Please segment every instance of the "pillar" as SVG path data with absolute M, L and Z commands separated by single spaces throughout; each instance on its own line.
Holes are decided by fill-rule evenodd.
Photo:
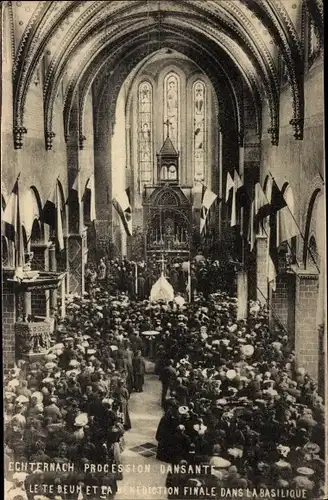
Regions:
M 49 248 L 49 265 L 50 271 L 56 272 L 57 270 L 56 249 L 54 245 Z M 50 290 L 50 308 L 54 310 L 58 309 L 57 308 L 57 289 L 52 289 L 54 290 Z
M 248 307 L 248 277 L 246 271 L 242 270 L 243 271 L 238 271 L 237 276 L 237 295 L 238 299 L 237 310 L 237 320 L 247 319 Z
M 49 290 L 34 290 L 31 297 L 32 309 L 32 315 L 50 317 L 50 295 Z M 32 269 L 40 271 L 49 271 L 49 251 L 48 253 L 49 244 L 43 243 L 31 243 L 31 251 L 33 252 Z
M 256 237 L 256 280 L 257 296 L 257 300 L 262 304 L 266 304 L 268 299 L 268 292 L 267 269 L 267 237 L 260 235 Z
M 245 267 L 246 260 L 245 259 L 245 243 L 244 239 L 245 233 L 245 218 L 244 207 L 241 207 L 240 212 L 240 227 L 241 249 L 241 260 L 243 268 L 237 272 L 237 296 L 238 300 L 237 309 L 237 320 L 246 320 L 248 315 L 248 271 Z M 239 173 L 242 181 L 245 185 L 245 160 L 244 137 L 240 136 L 239 147 Z
M 31 292 L 24 292 L 23 312 L 25 316 L 25 318 L 28 316 L 32 314 L 31 294 Z
M 77 234 L 70 234 L 68 241 L 68 252 L 69 272 L 70 276 L 69 283 L 69 293 L 77 293 L 82 295 L 84 291 L 84 266 L 85 254 L 87 250 L 87 239 L 86 228 L 81 235 Z
M 304 367 L 316 383 L 318 380 L 319 344 L 319 334 L 316 315 L 318 294 L 318 273 L 312 270 L 303 270 L 295 269 L 296 279 L 296 293 L 295 316 L 295 349 L 296 363 L 298 367 Z
M 96 239 L 97 250 L 103 251 L 107 251 L 112 239 L 112 219 L 113 215 L 112 198 L 112 160 L 111 153 L 112 131 L 113 129 L 109 114 L 106 109 L 100 109 L 100 114 L 96 119 L 101 125 L 97 131 L 94 140 L 95 190 L 97 194 L 96 199 L 96 208 L 97 220 L 95 221 Z
M 286 272 L 277 276 L 276 281 L 276 286 L 274 291 L 272 291 L 270 305 L 273 311 L 272 320 L 281 324 L 288 333 L 290 341 L 294 344 L 295 322 L 295 274 Z

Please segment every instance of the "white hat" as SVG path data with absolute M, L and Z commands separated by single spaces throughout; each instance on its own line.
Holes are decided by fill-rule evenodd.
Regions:
M 27 396 L 21 395 L 17 397 L 16 400 L 17 403 L 22 403 L 24 404 L 29 402 L 29 398 L 25 397 Z
M 75 418 L 74 425 L 80 427 L 84 427 L 88 422 L 88 414 L 86 413 L 81 413 Z
M 42 393 L 40 391 L 36 391 L 32 393 L 31 398 L 33 397 L 37 398 L 38 402 L 40 403 L 42 402 L 44 397 Z
M 112 405 L 114 401 L 114 399 L 110 398 L 104 398 L 102 401 L 103 405 L 104 404 Z
M 178 412 L 181 414 L 187 414 L 189 410 L 190 409 L 186 406 L 181 406 L 178 408 Z
M 45 359 L 50 362 L 54 361 L 57 357 L 58 356 L 54 353 L 51 353 L 51 352 L 45 356 Z
M 233 380 L 236 377 L 237 373 L 234 369 L 231 369 L 226 372 L 226 376 L 229 380 Z
M 52 370 L 51 369 L 56 367 L 57 366 L 56 363 L 55 363 L 51 361 L 45 364 L 45 368 L 48 370 Z
M 281 459 L 279 461 L 274 464 L 281 469 L 291 469 L 291 464 L 288 462 Z
M 300 467 L 298 468 L 297 469 L 297 473 L 298 473 L 305 476 L 310 476 L 314 474 L 314 470 L 308 467 Z
M 243 450 L 238 448 L 230 448 L 226 451 L 228 451 L 228 454 L 235 458 L 242 457 L 243 455 Z
M 76 367 L 80 365 L 80 364 L 76 359 L 72 359 L 69 363 L 69 366 L 72 367 Z
M 210 465 L 216 468 L 226 468 L 230 467 L 231 463 L 231 462 L 221 457 L 217 456 L 213 456 L 210 460 Z
M 13 475 L 13 479 L 18 480 L 20 482 L 24 482 L 26 478 L 28 475 L 27 473 L 23 472 L 15 472 Z
M 243 355 L 244 354 L 246 356 L 252 356 L 254 353 L 254 349 L 253 345 L 249 344 L 245 344 L 247 345 L 242 345 L 240 349 Z
M 15 378 L 13 379 L 8 383 L 8 387 L 13 388 L 17 387 L 18 385 L 19 387 L 19 380 Z

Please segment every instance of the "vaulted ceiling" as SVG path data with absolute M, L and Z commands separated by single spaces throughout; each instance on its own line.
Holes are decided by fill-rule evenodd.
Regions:
M 119 73 L 125 79 L 133 68 L 145 58 L 162 47 L 171 47 L 193 59 L 208 75 L 218 92 L 223 85 L 232 95 L 236 105 L 237 115 L 242 97 L 241 87 L 245 87 L 252 97 L 257 116 L 257 128 L 260 133 L 261 102 L 267 99 L 270 115 L 270 131 L 275 144 L 279 128 L 279 101 L 281 66 L 282 60 L 287 72 L 293 106 L 291 121 L 300 139 L 304 113 L 303 92 L 304 67 L 303 62 L 304 14 L 311 16 L 315 24 L 318 38 L 323 42 L 323 8 L 321 0 L 184 0 L 76 1 L 23 1 L 3 2 L 8 12 L 12 37 L 14 130 L 24 132 L 24 110 L 28 91 L 35 74 L 42 62 L 45 73 L 43 86 L 46 144 L 51 147 L 51 138 L 53 134 L 53 108 L 58 89 L 65 78 L 63 110 L 66 134 L 68 134 L 71 109 L 77 98 L 82 116 L 86 96 L 93 85 L 97 85 L 100 92 L 111 74 Z M 243 129 L 240 116 L 238 128 Z

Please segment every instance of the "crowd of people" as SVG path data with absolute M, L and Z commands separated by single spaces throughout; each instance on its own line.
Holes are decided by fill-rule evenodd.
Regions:
M 139 300 L 127 289 L 116 288 L 112 296 L 103 282 L 119 263 L 114 261 L 109 269 L 100 262 L 96 275 L 83 296 L 74 295 L 67 298 L 67 316 L 58 322 L 54 340 L 44 359 L 21 362 L 6 376 L 4 385 L 6 498 L 13 500 L 83 500 L 86 486 L 108 486 L 107 495 L 95 494 L 92 498 L 114 498 L 118 481 L 124 478 L 119 467 L 124 446 L 124 433 L 130 429 L 129 400 L 131 392 L 142 392 L 145 373 L 145 356 L 149 354 L 150 343 L 155 343 L 155 370 L 162 384 L 162 404 L 164 413 L 154 437 L 158 441 L 157 459 L 178 468 L 168 474 L 167 486 L 180 486 L 213 484 L 218 488 L 261 488 L 304 489 L 308 498 L 321 498 L 324 479 L 324 412 L 322 399 L 317 394 L 315 386 L 303 368 L 297 368 L 287 334 L 281 328 L 269 329 L 267 311 L 255 303 L 250 304 L 248 322 L 236 320 L 237 299 L 221 291 L 210 294 L 208 289 L 201 291 L 198 286 L 193 301 L 179 306 L 175 301 L 152 303 L 147 299 Z M 202 475 L 184 471 L 187 465 L 211 465 L 211 473 Z M 49 464 L 50 470 L 33 466 L 27 471 L 17 464 Z M 214 262 L 194 265 L 210 274 Z M 128 276 L 135 264 L 123 265 Z M 89 466 L 96 463 L 102 466 L 100 471 L 95 471 Z M 192 494 L 189 490 L 185 499 L 192 500 Z M 64 491 L 63 485 L 71 485 L 70 491 Z M 139 269 L 151 266 L 140 262 Z M 144 332 L 154 332 L 150 338 Z M 208 498 L 197 493 L 197 498 Z M 50 485 L 57 487 L 50 492 Z
M 165 260 L 165 275 L 175 291 L 182 294 L 189 295 L 188 286 L 191 286 L 191 295 L 194 296 L 201 292 L 206 298 L 212 293 L 220 289 L 228 290 L 232 296 L 236 290 L 234 263 L 225 263 L 210 258 L 206 258 L 200 254 L 195 256 L 191 262 L 190 271 L 190 283 L 188 283 L 188 263 L 181 258 L 171 258 L 165 255 L 160 254 L 151 256 L 147 261 L 134 262 L 125 258 L 112 260 L 101 258 L 98 265 L 90 264 L 85 272 L 87 288 L 92 294 L 92 290 L 100 282 L 103 287 L 112 294 L 121 293 L 127 293 L 130 299 L 144 300 L 150 296 L 151 288 L 159 277 L 162 270 L 162 260 Z
M 316 392 L 315 386 L 303 368 L 296 368 L 294 354 L 289 344 L 287 334 L 279 327 L 270 332 L 267 312 L 256 303 L 251 304 L 248 321 L 236 321 L 236 300 L 223 293 L 219 293 L 206 300 L 201 297 L 181 312 L 166 312 L 166 329 L 162 334 L 158 347 L 156 368 L 162 383 L 162 402 L 165 412 L 159 424 L 156 436 L 158 443 L 157 456 L 159 460 L 178 465 L 177 472 L 169 475 L 167 485 L 180 485 L 180 492 L 195 480 L 199 487 L 214 484 L 218 487 L 265 490 L 275 488 L 306 491 L 306 498 L 321 498 L 323 493 L 324 475 L 324 445 L 325 437 L 323 400 Z M 187 464 L 212 465 L 214 474 L 206 474 L 201 477 L 184 473 Z M 195 497 L 199 498 L 199 490 Z

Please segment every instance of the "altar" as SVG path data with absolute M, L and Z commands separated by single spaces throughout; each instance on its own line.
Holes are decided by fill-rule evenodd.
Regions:
M 168 260 L 173 261 L 176 259 L 189 260 L 192 237 L 192 186 L 184 186 L 179 183 L 179 155 L 175 149 L 169 137 L 167 137 L 161 150 L 157 155 L 157 180 L 153 186 L 145 186 L 143 193 L 143 220 L 145 239 L 145 255 L 146 259 L 157 254 L 160 255 L 164 252 Z

